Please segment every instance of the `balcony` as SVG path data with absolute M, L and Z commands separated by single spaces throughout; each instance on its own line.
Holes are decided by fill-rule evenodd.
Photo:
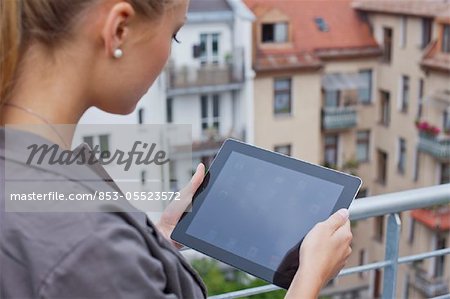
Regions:
M 242 49 L 234 51 L 234 54 L 226 58 L 224 63 L 206 63 L 199 66 L 191 65 L 177 65 L 172 62 L 166 67 L 167 81 L 167 92 L 168 96 L 216 92 L 236 90 L 241 89 L 244 82 L 244 58 Z
M 421 132 L 419 135 L 419 140 L 418 149 L 423 152 L 428 154 L 439 160 L 450 160 L 450 137 L 446 136 L 435 136 L 427 134 Z
M 431 277 L 422 269 L 418 268 L 415 270 L 415 274 L 411 284 L 425 296 L 428 298 L 443 295 L 449 293 L 448 282 L 442 277 Z
M 450 254 L 450 248 L 447 248 L 424 252 L 412 255 L 399 257 L 399 248 L 401 221 L 398 213 L 403 211 L 419 209 L 435 206 L 450 205 L 450 196 L 449 192 L 450 184 L 429 187 L 370 197 L 353 202 L 350 208 L 350 220 L 360 220 L 383 215 L 387 215 L 387 223 L 385 243 L 385 256 L 384 260 L 358 266 L 343 269 L 338 275 L 338 277 L 349 275 L 380 269 L 384 269 L 382 299 L 398 298 L 401 294 L 396 294 L 397 284 L 397 273 L 398 265 L 411 263 Z M 209 297 L 209 299 L 226 299 L 245 297 L 253 295 L 271 292 L 279 289 L 279 287 L 270 284 L 221 294 Z M 421 285 L 423 290 L 428 290 L 430 294 L 440 294 L 448 292 L 448 288 L 444 290 L 443 283 L 447 284 L 450 282 L 439 279 L 431 279 L 419 273 L 415 276 L 414 285 Z M 335 294 L 326 289 L 323 289 L 321 295 L 331 296 Z M 436 297 L 434 299 L 440 299 L 445 297 Z
M 343 130 L 350 129 L 356 127 L 357 123 L 357 113 L 356 106 L 349 106 L 345 107 L 325 107 L 322 112 L 322 128 L 327 131 L 336 130 Z

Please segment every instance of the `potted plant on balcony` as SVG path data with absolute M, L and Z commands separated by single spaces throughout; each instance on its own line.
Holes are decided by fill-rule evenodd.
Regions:
M 206 140 L 211 141 L 215 141 L 219 140 L 220 137 L 218 129 L 216 127 L 210 126 L 204 130 L 204 135 L 205 133 Z
M 359 162 L 354 158 L 347 160 L 342 166 L 342 171 L 345 172 L 349 173 L 353 175 L 357 175 L 357 170 L 359 166 Z
M 439 135 L 439 134 L 441 131 L 439 128 L 430 124 L 426 121 L 422 121 L 418 120 L 416 122 L 416 126 L 420 134 L 425 137 L 429 137 L 434 138 Z
M 224 60 L 226 64 L 230 65 L 232 62 L 233 57 L 231 53 L 229 52 L 227 52 L 224 56 Z

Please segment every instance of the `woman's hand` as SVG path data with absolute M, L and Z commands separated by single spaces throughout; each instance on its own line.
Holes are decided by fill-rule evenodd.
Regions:
M 286 298 L 317 298 L 322 287 L 331 279 L 336 276 L 345 265 L 351 253 L 351 247 L 352 235 L 350 227 L 349 215 L 347 209 L 341 209 L 331 216 L 326 220 L 315 225 L 305 238 L 300 248 L 299 267 L 292 283 L 286 295 Z
M 166 208 L 163 213 L 159 221 L 156 225 L 158 229 L 166 239 L 170 241 L 173 245 L 179 249 L 183 246 L 172 240 L 171 241 L 170 235 L 186 209 L 192 202 L 192 198 L 198 188 L 202 182 L 205 174 L 205 167 L 201 162 L 197 167 L 196 171 L 191 180 L 180 192 L 180 200 L 176 201 L 172 201 Z

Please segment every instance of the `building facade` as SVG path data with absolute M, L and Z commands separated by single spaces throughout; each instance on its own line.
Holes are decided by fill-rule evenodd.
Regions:
M 253 26 L 253 66 L 255 70 L 254 141 L 257 145 L 302 159 L 355 174 L 361 177 L 364 183 L 358 198 L 449 182 L 450 140 L 448 133 L 449 92 L 450 88 L 448 43 L 450 38 L 450 30 L 448 26 L 450 3 L 442 1 L 306 1 L 245 0 L 257 18 Z M 450 246 L 449 234 L 450 208 L 446 206 L 402 213 L 402 236 L 399 255 L 423 252 Z M 449 292 L 450 263 L 446 257 L 400 266 L 397 295 L 404 298 L 426 298 Z M 354 266 L 384 259 L 386 219 L 379 217 L 353 223 L 354 240 L 353 253 L 348 264 Z M 357 275 L 339 278 L 330 283 L 336 298 L 378 298 L 382 291 L 382 269 Z

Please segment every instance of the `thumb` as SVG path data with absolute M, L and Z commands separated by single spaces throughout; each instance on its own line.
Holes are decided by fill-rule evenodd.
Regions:
M 191 184 L 192 192 L 193 190 L 192 195 L 193 195 L 203 181 L 205 174 L 205 166 L 203 163 L 199 163 L 198 165 L 195 173 L 191 179 L 190 184 Z
M 167 222 L 172 223 L 174 226 L 178 221 L 182 214 L 187 208 L 192 201 L 192 197 L 202 182 L 205 174 L 205 167 L 201 162 L 197 167 L 196 171 L 191 180 L 180 192 L 180 200 L 173 201 L 168 205 L 164 211 L 162 218 Z
M 328 218 L 325 222 L 331 229 L 333 233 L 334 232 L 339 228 L 346 223 L 349 217 L 349 214 L 348 209 L 340 209 Z

